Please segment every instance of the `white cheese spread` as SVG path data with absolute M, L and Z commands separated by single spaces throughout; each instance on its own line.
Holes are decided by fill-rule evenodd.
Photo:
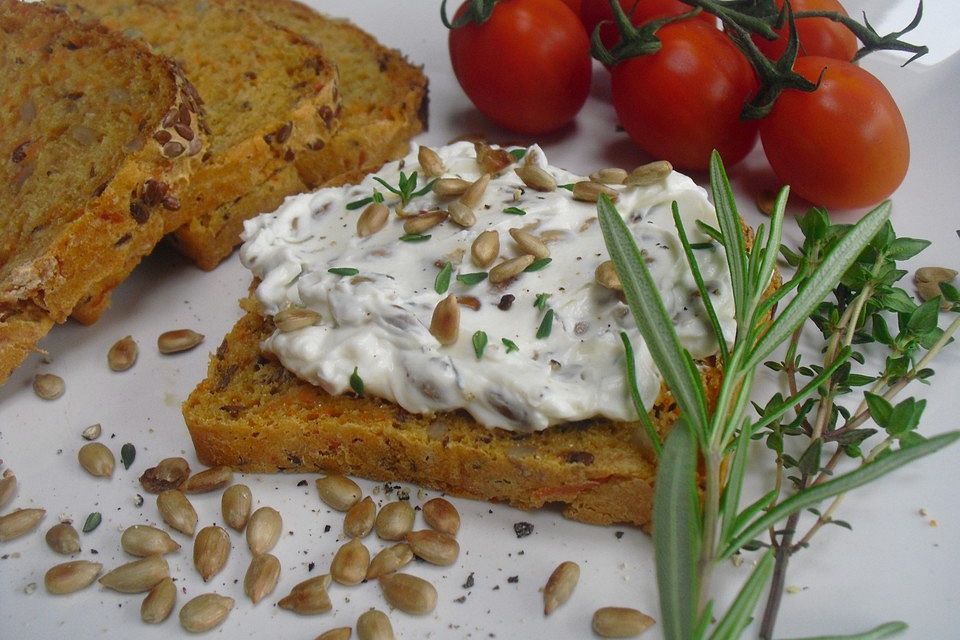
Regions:
M 290 307 L 307 308 L 320 314 L 315 324 L 287 332 L 277 331 L 262 344 L 290 371 L 332 394 L 347 393 L 360 378 L 365 393 L 392 401 L 411 412 L 423 414 L 464 409 L 483 425 L 526 432 L 601 415 L 614 420 L 637 419 L 625 382 L 625 363 L 620 331 L 625 331 L 633 343 L 640 393 L 648 408 L 658 395 L 661 379 L 628 310 L 616 293 L 597 284 L 594 270 L 608 258 L 594 203 L 575 201 L 567 188 L 542 193 L 526 186 L 514 171 L 515 164 L 493 178 L 475 210 L 477 223 L 466 229 L 448 220 L 412 238 L 402 230 L 405 220 L 394 212 L 400 198 L 370 175 L 358 185 L 327 189 L 288 198 L 277 211 L 246 222 L 241 259 L 260 281 L 255 294 L 265 313 L 274 315 Z M 716 215 L 703 190 L 688 177 L 675 172 L 651 186 L 617 186 L 617 206 L 641 248 L 683 344 L 695 359 L 711 355 L 717 348 L 674 226 L 670 204 L 676 200 L 691 243 L 710 242 L 696 226 L 696 219 L 717 226 Z M 545 240 L 552 260 L 545 267 L 497 284 L 463 275 L 490 272 L 472 262 L 471 243 L 484 230 L 498 231 L 501 251 L 494 265 L 523 253 L 508 232 L 518 227 Z M 695 252 L 725 335 L 731 341 L 734 329 L 732 294 L 722 248 L 715 244 Z M 437 150 L 445 168 L 443 176 L 475 181 L 481 174 L 472 143 L 459 142 Z M 460 299 L 459 338 L 445 346 L 429 331 L 435 307 L 451 293 Z M 356 232 L 362 205 L 376 191 L 392 209 L 385 227 L 363 238 Z M 402 174 L 418 173 L 417 191 L 429 183 L 414 154 L 385 166 L 376 176 L 396 188 Z M 542 151 L 534 145 L 523 159 L 549 172 L 561 186 L 586 179 L 548 165 Z M 442 198 L 428 190 L 401 207 L 405 214 L 446 208 L 454 198 Z M 448 261 L 451 267 L 448 291 L 437 292 L 437 276 Z

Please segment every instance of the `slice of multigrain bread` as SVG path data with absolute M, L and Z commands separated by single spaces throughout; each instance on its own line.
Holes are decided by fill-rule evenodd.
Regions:
M 225 205 L 236 202 L 267 181 L 306 150 L 325 146 L 339 125 L 340 101 L 335 69 L 318 45 L 289 29 L 259 18 L 253 10 L 239 3 L 222 0 L 166 0 L 157 3 L 144 0 L 81 0 L 70 7 L 74 15 L 89 20 L 98 20 L 106 26 L 149 44 L 153 49 L 178 61 L 206 102 L 210 147 L 182 199 L 178 215 L 166 217 L 165 233 L 171 231 L 200 216 L 209 215 Z M 107 299 L 93 299 L 75 314 L 83 320 L 96 316 L 104 309 Z
M 255 196 L 222 205 L 196 217 L 174 234 L 175 247 L 205 269 L 211 269 L 229 255 L 238 244 L 243 221 L 263 212 L 275 209 L 286 196 L 338 180 L 338 176 L 347 173 L 354 175 L 378 169 L 382 164 L 405 154 L 411 138 L 427 126 L 427 80 L 420 69 L 407 62 L 399 52 L 382 46 L 371 36 L 347 21 L 326 17 L 293 0 L 239 0 L 240 4 L 267 20 L 291 29 L 323 45 L 325 53 L 339 69 L 343 111 L 339 131 L 324 145 L 316 144 L 298 153 L 294 162 L 299 172 L 302 184 L 296 184 L 292 175 L 286 174 L 286 184 L 282 189 L 277 178 L 266 181 Z
M 426 416 L 412 414 L 391 403 L 373 398 L 329 395 L 320 388 L 298 379 L 273 359 L 261 354 L 259 344 L 274 330 L 271 321 L 258 315 L 254 301 L 243 301 L 248 312 L 228 334 L 210 361 L 208 375 L 185 402 L 182 410 L 200 460 L 209 465 L 227 465 L 247 472 L 304 471 L 340 472 L 383 481 L 405 481 L 464 497 L 505 502 L 526 510 L 554 503 L 561 506 L 566 517 L 594 524 L 627 523 L 649 525 L 656 466 L 639 424 L 597 419 L 553 427 L 534 434 L 484 428 L 463 411 Z M 675 422 L 679 411 L 668 393 L 662 392 L 650 413 L 661 434 Z M 718 368 L 708 363 L 701 368 L 711 404 L 722 378 Z
M 206 143 L 198 120 L 201 106 L 196 92 L 174 62 L 151 53 L 147 48 L 99 26 L 78 24 L 60 10 L 45 5 L 0 0 L 0 204 L 0 383 L 4 380 L 55 322 L 63 322 L 81 300 L 121 281 L 163 236 L 163 217 L 179 208 L 188 177 L 199 162 Z

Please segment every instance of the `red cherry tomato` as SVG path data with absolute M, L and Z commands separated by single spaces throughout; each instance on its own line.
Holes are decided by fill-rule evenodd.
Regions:
M 562 0 L 576 15 L 580 15 L 579 14 L 581 7 L 581 0 Z
M 821 57 L 797 58 L 794 70 L 814 83 L 823 71 L 821 85 L 814 91 L 785 90 L 779 97 L 772 111 L 760 124 L 760 135 L 767 158 L 779 179 L 790 186 L 793 192 L 818 205 L 843 209 L 873 205 L 889 196 L 903 181 L 909 162 L 909 143 L 903 118 L 891 95 L 879 80 L 860 67 L 847 62 Z
M 560 0 L 504 0 L 497 3 L 489 20 L 481 24 L 471 23 L 449 32 L 449 49 L 455 75 L 467 95 L 478 109 L 497 124 L 520 133 L 538 134 L 556 130 L 571 121 L 583 105 L 589 93 L 592 70 L 588 38 L 576 15 Z M 457 12 L 458 17 L 466 8 L 466 1 Z
M 631 23 L 636 26 L 657 18 L 679 15 L 692 11 L 693 7 L 679 0 L 618 0 L 625 13 L 631 18 Z M 610 5 L 609 0 L 582 0 L 580 11 L 580 18 L 587 32 L 591 37 L 599 22 L 613 20 L 613 12 Z M 620 41 L 619 31 L 614 23 L 602 25 L 600 32 L 601 40 L 608 49 Z M 708 13 L 702 12 L 693 19 L 701 20 L 710 25 L 716 25 L 716 18 Z
M 827 18 L 801 18 L 796 20 L 796 29 L 799 43 L 798 56 L 822 56 L 847 61 L 852 60 L 858 49 L 858 40 L 848 28 Z M 780 37 L 772 41 L 755 34 L 752 36 L 755 44 L 770 59 L 779 59 L 786 50 L 788 38 L 788 27 L 786 24 L 776 31 Z M 829 11 L 838 13 L 844 16 L 848 15 L 838 0 L 791 0 L 791 6 L 794 12 L 807 11 Z M 783 7 L 783 0 L 776 0 L 777 8 Z
M 702 169 L 708 167 L 711 150 L 718 149 L 728 167 L 741 160 L 754 146 L 757 135 L 757 121 L 740 120 L 741 109 L 758 91 L 758 81 L 751 65 L 724 33 L 700 21 L 691 20 L 668 24 L 657 31 L 663 47 L 655 54 L 630 58 L 613 67 L 611 81 L 613 102 L 621 123 L 632 139 L 643 149 L 658 159 L 664 159 L 681 168 Z

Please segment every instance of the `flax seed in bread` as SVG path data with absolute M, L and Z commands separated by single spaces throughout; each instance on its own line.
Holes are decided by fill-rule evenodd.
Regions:
M 303 184 L 295 188 L 289 175 L 285 194 L 276 177 L 264 183 L 261 194 L 213 209 L 196 217 L 176 232 L 174 245 L 202 268 L 211 269 L 230 254 L 238 244 L 243 221 L 279 205 L 284 196 L 329 183 L 344 174 L 360 175 L 406 153 L 411 138 L 426 126 L 427 80 L 420 69 L 407 62 L 399 52 L 382 46 L 371 36 L 347 21 L 326 17 L 293 0 L 241 0 L 240 4 L 267 20 L 291 29 L 323 45 L 325 53 L 339 68 L 343 110 L 340 129 L 325 145 L 316 144 L 298 153 L 295 162 Z M 250 207 L 255 201 L 268 204 L 262 208 Z M 268 193 L 274 200 L 265 200 Z
M 177 209 L 190 172 L 199 164 L 205 142 L 197 119 L 202 106 L 196 93 L 174 62 L 151 53 L 147 48 L 98 26 L 78 24 L 61 11 L 45 5 L 0 0 L 0 129 L 0 325 L 0 383 L 55 322 L 63 322 L 83 298 L 119 282 L 163 236 L 163 217 Z

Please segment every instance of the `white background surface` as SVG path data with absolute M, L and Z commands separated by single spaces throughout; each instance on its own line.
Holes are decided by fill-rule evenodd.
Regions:
M 128 525 L 159 520 L 151 495 L 140 509 L 133 505 L 140 473 L 164 456 L 183 455 L 198 467 L 178 406 L 205 374 L 207 357 L 240 314 L 236 304 L 250 281 L 235 256 L 212 273 L 199 272 L 170 250 L 160 249 L 115 294 L 113 307 L 94 327 L 59 326 L 41 345 L 50 352 L 50 365 L 33 355 L 0 390 L 0 459 L 21 481 L 15 507 L 46 507 L 47 516 L 35 534 L 0 545 L 0 638 L 161 638 L 184 635 L 174 616 L 156 628 L 139 622 L 140 596 L 125 596 L 95 586 L 72 596 L 52 597 L 43 592 L 43 573 L 65 559 L 48 550 L 42 535 L 61 515 L 72 518 L 79 529 L 89 511 L 101 511 L 104 523 L 91 534 L 82 534 L 82 558 L 103 562 L 106 570 L 129 560 L 119 549 L 119 532 Z M 435 613 L 418 619 L 395 611 L 390 615 L 399 638 L 589 638 L 590 615 L 600 605 L 635 606 L 658 617 L 651 542 L 644 534 L 626 527 L 597 527 L 568 522 L 554 512 L 524 513 L 502 506 L 455 499 L 463 517 L 460 560 L 451 568 L 411 565 L 409 571 L 434 581 L 440 595 Z M 894 618 L 910 622 L 910 638 L 958 638 L 960 511 L 960 449 L 954 447 L 850 497 L 838 516 L 852 523 L 853 532 L 830 526 L 814 539 L 813 549 L 795 557 L 786 583 L 798 591 L 784 596 L 778 632 L 780 637 L 861 631 Z M 932 0 L 917 39 L 934 49 L 929 61 L 898 69 L 898 59 L 880 53 L 863 64 L 887 82 L 905 115 L 914 147 L 909 175 L 894 197 L 894 223 L 899 234 L 934 240 L 921 263 L 957 267 L 960 189 L 960 131 L 955 110 L 960 102 L 960 56 L 951 16 L 955 3 Z M 311 475 L 237 477 L 252 488 L 256 505 L 272 505 L 283 513 L 285 533 L 274 552 L 282 562 L 281 582 L 274 595 L 253 608 L 242 594 L 242 578 L 250 557 L 244 540 L 234 533 L 232 554 L 224 570 L 204 586 L 192 566 L 192 545 L 182 534 L 172 534 L 185 547 L 168 558 L 180 592 L 179 604 L 209 589 L 236 598 L 238 605 L 212 638 L 311 638 L 334 626 L 352 626 L 358 614 L 372 606 L 388 610 L 375 584 L 332 588 L 333 613 L 301 618 L 273 605 L 294 583 L 325 571 L 337 547 L 342 518 L 319 503 Z M 453 78 L 435 2 L 345 1 L 319 3 L 329 14 L 348 17 L 425 68 L 430 80 L 430 129 L 418 140 L 435 146 L 466 132 L 484 131 L 493 142 L 527 142 L 493 127 L 472 109 Z M 540 140 L 552 163 L 583 174 L 602 166 L 633 166 L 648 160 L 617 132 L 605 72 L 596 66 L 593 95 L 572 128 Z M 954 346 L 940 358 L 932 389 L 913 389 L 930 400 L 922 428 L 927 434 L 958 427 L 960 354 Z M 75 461 L 83 427 L 102 422 L 105 442 L 118 457 L 118 468 L 110 481 L 86 476 Z M 566 558 L 580 562 L 583 576 L 572 600 L 545 621 L 540 588 L 555 565 Z M 745 190 L 775 183 L 758 150 L 732 172 L 746 219 L 760 221 Z M 208 336 L 195 351 L 171 357 L 159 355 L 153 345 L 159 332 L 188 326 Z M 104 358 L 110 344 L 129 333 L 141 344 L 140 362 L 128 373 L 110 373 Z M 847 4 L 853 16 L 862 3 L 881 32 L 913 14 L 911 2 L 879 1 Z M 37 399 L 29 387 L 34 373 L 52 371 L 66 379 L 67 393 L 54 403 Z M 202 526 L 219 521 L 219 494 L 193 497 Z M 716 577 L 718 591 L 728 597 L 747 574 L 748 565 L 726 568 Z M 119 450 L 125 441 L 136 444 L 138 456 L 128 472 L 119 465 Z M 536 525 L 532 536 L 517 540 L 512 524 L 523 519 Z M 434 496 L 411 489 L 413 505 Z M 372 536 L 365 541 L 375 553 L 382 545 Z M 472 572 L 474 587 L 461 588 Z M 645 637 L 660 637 L 656 626 Z

